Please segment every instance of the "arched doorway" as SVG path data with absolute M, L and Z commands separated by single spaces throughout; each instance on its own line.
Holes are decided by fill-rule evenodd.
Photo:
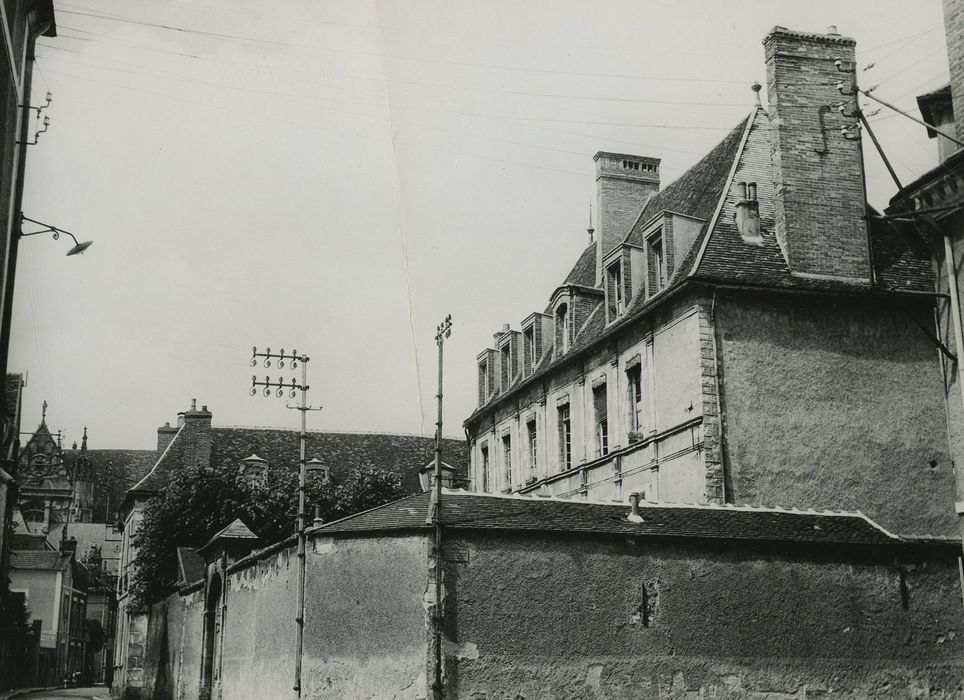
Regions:
M 204 652 L 202 668 L 202 680 L 200 692 L 200 700 L 211 700 L 214 696 L 212 691 L 219 675 L 217 667 L 217 660 L 220 644 L 222 622 L 221 618 L 222 612 L 221 600 L 222 590 L 222 583 L 220 575 L 216 573 L 209 582 L 205 604 Z

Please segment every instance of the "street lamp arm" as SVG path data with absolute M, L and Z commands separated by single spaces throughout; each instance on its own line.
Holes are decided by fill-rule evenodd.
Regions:
M 58 240 L 61 234 L 65 234 L 71 237 L 75 244 L 68 254 L 71 255 L 83 252 L 87 248 L 93 243 L 90 241 L 80 242 L 75 235 L 71 232 L 30 218 L 21 213 L 20 217 L 21 223 L 21 229 L 19 233 L 19 237 L 27 237 L 47 233 L 51 233 L 54 240 Z M 42 230 L 30 232 L 23 232 L 23 222 L 29 222 L 44 227 Z

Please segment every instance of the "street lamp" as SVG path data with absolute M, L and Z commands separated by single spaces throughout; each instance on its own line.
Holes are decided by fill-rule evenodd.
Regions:
M 50 232 L 55 240 L 59 239 L 61 233 L 66 234 L 72 238 L 75 244 L 65 255 L 70 256 L 82 253 L 92 245 L 93 241 L 89 241 L 79 242 L 74 234 L 66 230 L 56 227 L 28 218 L 21 211 L 20 220 L 20 228 L 19 237 L 26 237 Z M 25 221 L 45 227 L 42 230 L 30 232 L 23 232 L 23 224 Z

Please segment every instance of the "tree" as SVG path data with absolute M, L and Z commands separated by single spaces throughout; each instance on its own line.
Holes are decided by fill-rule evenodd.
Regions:
M 132 581 L 132 592 L 135 603 L 142 606 L 161 600 L 175 590 L 178 572 L 177 546 L 198 548 L 237 517 L 249 525 L 265 545 L 282 540 L 294 533 L 298 501 L 298 474 L 288 470 L 269 470 L 266 480 L 250 482 L 237 473 L 208 466 L 192 466 L 179 471 L 175 480 L 146 506 L 143 519 L 135 534 L 133 543 L 137 550 L 137 564 Z M 321 517 L 328 521 L 381 505 L 404 495 L 398 474 L 370 467 L 352 471 L 339 482 L 309 480 L 306 492 L 306 518 L 310 524 L 314 506 L 319 506 Z

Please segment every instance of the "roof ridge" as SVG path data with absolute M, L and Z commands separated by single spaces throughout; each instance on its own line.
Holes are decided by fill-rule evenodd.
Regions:
M 686 276 L 691 277 L 696 274 L 715 229 L 729 193 L 730 188 L 740 163 L 751 131 L 757 116 L 762 110 L 762 106 L 756 105 L 746 119 L 746 125 L 740 143 L 734 156 L 729 173 L 723 187 L 713 216 L 708 223 L 708 229 L 692 267 Z
M 430 439 L 434 440 L 434 435 L 429 434 L 383 431 L 343 430 L 313 429 L 308 429 L 306 434 L 349 435 L 365 435 L 399 437 L 412 437 Z M 278 431 L 295 433 L 299 432 L 298 428 L 274 426 L 253 426 L 233 424 L 229 425 L 212 425 L 211 430 L 239 430 Z M 443 439 L 465 442 L 465 437 L 449 436 L 443 435 Z

